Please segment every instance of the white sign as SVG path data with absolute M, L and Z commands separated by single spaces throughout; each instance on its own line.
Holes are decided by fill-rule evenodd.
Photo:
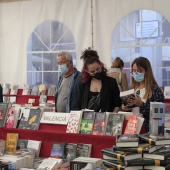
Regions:
M 141 38 L 141 34 L 142 34 L 142 38 L 148 38 L 150 35 L 153 39 L 153 37 L 157 37 L 159 36 L 158 21 L 147 21 L 143 22 L 142 23 L 140 22 L 136 23 L 136 38 Z M 141 29 L 142 27 L 142 31 Z
M 51 112 L 43 112 L 40 122 L 41 123 L 52 124 L 56 124 L 67 125 L 70 114 L 68 113 Z

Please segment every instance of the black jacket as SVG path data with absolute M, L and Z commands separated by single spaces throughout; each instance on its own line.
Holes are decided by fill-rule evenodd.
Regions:
M 121 102 L 119 89 L 117 84 L 116 79 L 106 76 L 102 76 L 101 81 L 102 81 L 101 96 L 101 112 L 113 112 L 114 108 L 116 107 L 120 107 L 122 103 Z M 77 105 L 77 110 L 79 110 L 87 108 L 88 103 L 88 99 L 90 88 L 91 80 L 86 83 L 82 83 L 82 81 L 80 81 L 79 86 L 78 93 L 78 95 L 77 100 L 78 98 Z

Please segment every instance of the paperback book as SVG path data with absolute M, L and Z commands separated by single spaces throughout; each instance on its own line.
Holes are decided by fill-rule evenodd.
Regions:
M 35 157 L 39 157 L 41 147 L 42 143 L 42 141 L 32 140 L 28 140 L 27 147 L 29 149 L 34 149 L 35 151 Z
M 124 134 L 137 134 L 138 119 L 138 116 L 132 115 L 130 115 L 129 119 L 125 128 Z
M 121 134 L 123 135 L 118 135 L 116 141 L 116 145 L 115 143 L 116 147 L 124 147 L 122 148 L 127 147 L 138 147 L 139 143 L 139 136 L 136 134 Z
M 41 109 L 37 108 L 39 109 L 30 109 L 28 120 L 27 125 L 27 129 L 38 130 L 40 122 L 41 116 Z
M 53 142 L 52 145 L 50 156 L 51 157 L 59 159 L 64 159 L 65 155 L 64 157 L 65 146 L 66 148 L 66 143 Z
M 63 159 L 70 160 L 72 160 L 76 158 L 76 152 L 77 144 L 71 143 L 67 143 L 65 146 Z
M 20 85 L 12 84 L 11 85 L 10 95 L 17 95 L 19 86 Z
M 38 85 L 34 85 L 32 86 L 31 95 L 36 95 L 37 96 L 38 95 L 38 91 L 39 89 Z
M 128 99 L 132 97 L 135 97 L 134 91 L 135 93 L 134 89 L 131 89 L 126 91 L 120 92 L 120 97 L 122 101 L 123 104 L 129 108 L 137 107 L 135 106 L 137 105 L 132 105 L 128 103 Z
M 156 169 L 156 166 L 166 166 L 170 164 L 170 160 L 169 159 L 165 160 L 161 160 L 155 159 L 157 160 L 153 159 L 142 158 L 138 159 L 125 161 L 126 166 L 155 166 Z
M 31 85 L 27 84 L 25 84 L 22 92 L 22 95 L 30 95 L 31 89 Z
M 77 144 L 76 153 L 76 157 L 90 157 L 92 148 L 92 144 L 89 144 L 79 143 Z
M 92 133 L 94 135 L 104 135 L 105 133 L 106 118 L 106 113 L 104 112 L 96 112 L 95 115 L 94 123 Z
M 160 135 L 158 134 L 163 135 L 164 135 L 164 128 L 165 118 L 164 103 L 160 102 L 150 102 L 150 126 L 149 131 L 151 134 Z
M 28 142 L 28 140 L 26 139 L 18 139 L 17 145 L 17 149 L 23 149 L 27 148 Z
M 38 91 L 38 95 L 45 95 L 46 93 L 46 85 L 44 84 L 40 84 L 39 87 Z
M 30 109 L 26 108 L 21 108 L 21 110 L 20 115 L 18 119 L 18 123 L 17 128 L 22 129 L 27 129 L 28 125 L 29 113 L 30 115 Z
M 164 134 L 164 136 L 160 135 L 151 135 L 147 133 L 145 134 L 143 134 L 139 135 L 140 140 L 144 142 L 146 142 L 153 145 L 169 145 L 170 143 L 170 139 L 169 135 L 165 136 Z
M 123 161 L 136 159 L 141 158 L 142 158 L 142 154 L 140 153 L 125 152 L 123 151 L 114 151 L 113 148 L 104 148 L 106 149 L 102 149 L 103 160 L 104 159 L 119 160 Z
M 158 146 L 147 144 L 149 143 L 145 143 L 143 144 L 139 144 L 139 146 L 137 147 L 131 146 L 133 147 L 125 147 L 127 146 L 123 147 L 118 147 L 115 145 L 113 146 L 113 150 L 118 151 L 135 152 L 133 153 L 151 153 L 163 147 L 165 145 L 158 145 Z
M 82 111 L 71 111 L 70 114 L 70 116 L 67 124 L 66 133 L 79 133 L 81 120 L 82 118 Z
M 52 84 L 51 84 L 48 89 L 47 97 L 48 96 L 55 96 L 56 92 L 56 85 Z
M 8 108 L 10 107 L 10 104 L 6 103 L 0 103 L 0 128 L 4 127 L 6 121 Z
M 8 152 L 12 152 L 16 151 L 17 145 L 19 134 L 17 133 L 7 133 L 6 140 L 6 144 L 5 151 Z
M 88 111 L 84 110 L 82 114 L 82 116 L 80 128 L 80 132 L 78 133 L 85 134 L 92 134 L 92 131 L 94 122 L 95 112 L 93 111 Z
M 134 170 L 143 169 L 143 166 L 138 165 L 140 166 L 131 166 L 127 167 L 126 163 L 118 160 L 111 160 L 103 159 L 102 162 L 104 165 L 104 166 L 108 166 L 114 169 L 119 170 Z
M 10 84 L 8 83 L 3 83 L 2 86 L 3 92 L 3 96 L 5 94 L 9 94 L 10 90 Z
M 158 160 L 165 160 L 169 158 L 170 158 L 170 148 L 168 144 L 167 146 L 165 146 L 151 153 L 143 153 L 143 158 L 146 158 Z
M 124 116 L 123 114 L 111 113 L 110 113 L 108 117 L 108 119 L 106 123 L 106 128 L 105 135 L 110 136 L 114 136 L 121 135 L 122 133 L 123 126 Z

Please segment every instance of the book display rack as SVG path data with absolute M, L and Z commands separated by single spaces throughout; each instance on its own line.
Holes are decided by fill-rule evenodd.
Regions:
M 86 134 L 80 134 L 66 133 L 66 131 L 67 125 L 63 125 L 45 124 L 40 124 L 39 129 L 39 130 L 18 129 L 12 128 L 0 128 L 1 139 L 6 139 L 7 132 L 8 133 L 18 133 L 20 139 L 26 139 L 42 141 L 42 144 L 40 152 L 40 156 L 43 157 L 49 157 L 50 155 L 51 147 L 53 142 L 83 143 L 92 144 L 92 148 L 91 157 L 102 158 L 102 155 L 101 150 L 104 148 L 111 147 L 115 144 L 116 138 L 117 137 L 111 136 L 105 136 Z M 28 103 L 28 101 L 31 97 L 31 99 L 35 99 L 35 101 L 34 105 L 37 106 L 39 105 L 39 100 L 40 96 L 32 95 L 22 95 L 22 89 L 18 89 L 18 94 L 16 95 L 11 95 L 7 94 L 3 96 L 16 96 L 16 103 L 19 104 L 23 104 Z M 54 96 L 47 96 L 47 99 L 52 100 L 54 99 Z M 125 123 L 124 127 L 125 127 L 127 122 L 125 120 L 124 124 Z

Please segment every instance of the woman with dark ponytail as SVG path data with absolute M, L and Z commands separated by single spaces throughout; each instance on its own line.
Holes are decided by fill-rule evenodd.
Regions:
M 118 112 L 121 105 L 121 100 L 119 96 L 120 94 L 118 86 L 116 80 L 107 76 L 107 70 L 104 66 L 104 65 L 100 60 L 97 51 L 89 49 L 86 49 L 82 54 L 81 59 L 83 59 L 84 65 L 83 63 L 82 74 L 82 80 L 79 85 L 78 93 L 77 110 L 86 109 L 91 109 L 96 111 L 97 112 Z

